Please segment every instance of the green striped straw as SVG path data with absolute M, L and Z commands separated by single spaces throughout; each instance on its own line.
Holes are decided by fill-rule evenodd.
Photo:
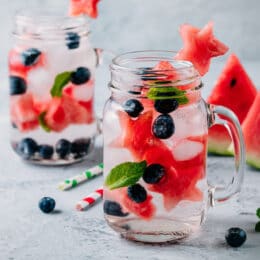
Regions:
M 101 163 L 87 170 L 81 174 L 65 180 L 66 181 L 62 182 L 58 185 L 58 189 L 62 190 L 62 191 L 70 189 L 75 187 L 82 183 L 99 175 L 102 174 L 103 170 L 103 163 Z

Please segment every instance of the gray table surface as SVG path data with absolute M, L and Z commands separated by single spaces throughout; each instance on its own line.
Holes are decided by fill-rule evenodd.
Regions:
M 67 178 L 75 175 L 94 165 L 102 160 L 102 137 L 98 138 L 94 152 L 90 155 L 88 160 L 79 164 L 63 167 L 42 167 L 26 164 L 17 157 L 11 149 L 8 141 L 9 137 L 8 106 L 8 93 L 7 80 L 4 80 L 0 100 L 0 127 L 1 131 L 0 140 L 0 260 L 33 259 L 103 259 L 183 259 L 259 259 L 260 249 L 260 234 L 254 233 L 254 226 L 257 220 L 255 213 L 256 208 L 260 206 L 260 173 L 246 166 L 245 179 L 242 192 L 231 200 L 210 210 L 206 222 L 197 236 L 179 244 L 151 245 L 131 242 L 121 238 L 114 231 L 109 228 L 104 220 L 102 210 L 102 202 L 85 212 L 78 212 L 74 208 L 77 201 L 102 184 L 102 176 L 94 179 L 70 191 L 62 192 L 57 189 L 57 183 Z M 232 158 L 216 157 L 210 157 L 208 161 L 208 176 L 220 183 L 224 177 L 232 176 L 233 163 Z M 227 246 L 224 239 L 225 231 L 231 226 L 238 226 L 246 230 L 248 237 L 246 243 L 240 248 L 234 249 Z M 96 99 L 97 114 L 101 114 L 103 103 L 109 92 L 105 86 L 108 76 L 104 75 L 97 80 Z M 50 196 L 56 199 L 56 213 L 47 215 L 42 213 L 38 208 L 38 200 L 44 196 Z M 223 64 L 212 64 L 211 72 L 205 78 L 205 88 L 202 93 L 206 97 Z M 260 62 L 246 62 L 245 67 L 256 84 L 260 89 Z

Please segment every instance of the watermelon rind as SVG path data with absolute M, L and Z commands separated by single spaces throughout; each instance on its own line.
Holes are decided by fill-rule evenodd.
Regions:
M 225 144 L 227 143 L 223 144 L 213 142 L 212 141 L 210 146 L 208 146 L 208 154 L 216 155 L 221 156 L 233 156 L 233 151 L 228 148 L 227 149 L 223 149 L 223 147 L 227 147 L 228 146 L 229 148 L 229 145 Z
M 255 156 L 257 155 L 250 154 L 248 151 L 246 158 L 246 162 L 248 165 L 252 167 L 260 170 L 260 162 L 259 157 Z

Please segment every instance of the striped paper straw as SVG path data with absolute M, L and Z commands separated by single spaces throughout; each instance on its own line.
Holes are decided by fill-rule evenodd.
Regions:
M 73 188 L 77 186 L 81 183 L 82 183 L 99 175 L 103 172 L 103 163 L 98 164 L 98 165 L 87 170 L 81 174 L 68 179 L 58 185 L 58 189 L 63 190 L 63 191 L 66 190 Z
M 103 197 L 103 187 L 100 187 L 100 188 L 89 194 L 89 195 L 78 202 L 76 204 L 76 209 L 80 211 L 86 210 L 87 209 L 98 201 Z

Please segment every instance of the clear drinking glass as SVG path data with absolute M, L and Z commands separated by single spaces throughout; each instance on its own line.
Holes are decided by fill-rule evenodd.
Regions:
M 201 97 L 202 82 L 198 73 L 190 62 L 174 60 L 175 53 L 164 51 L 143 51 L 123 54 L 113 59 L 111 66 L 111 81 L 109 85 L 111 92 L 111 98 L 107 101 L 104 111 L 103 125 L 104 143 L 104 207 L 105 219 L 112 228 L 128 239 L 146 242 L 162 242 L 179 240 L 188 236 L 200 227 L 205 218 L 208 207 L 213 205 L 217 201 L 223 201 L 240 191 L 244 170 L 244 143 L 239 122 L 234 114 L 226 108 L 207 104 Z M 221 124 L 226 126 L 232 137 L 235 149 L 235 170 L 232 179 L 227 187 L 214 187 L 208 184 L 206 170 L 208 128 L 215 124 Z M 173 69 L 168 69 L 169 62 Z M 159 61 L 163 61 L 158 69 Z M 161 65 L 166 63 L 166 69 Z
M 82 160 L 91 152 L 98 129 L 93 103 L 94 92 L 95 72 L 98 61 L 97 53 L 90 43 L 88 20 L 84 17 L 70 17 L 35 9 L 37 10 L 23 11 L 18 13 L 15 18 L 15 27 L 13 33 L 14 43 L 9 54 L 10 100 L 10 116 L 12 128 L 11 133 L 11 144 L 15 151 L 24 159 L 30 162 L 49 165 L 68 164 Z

